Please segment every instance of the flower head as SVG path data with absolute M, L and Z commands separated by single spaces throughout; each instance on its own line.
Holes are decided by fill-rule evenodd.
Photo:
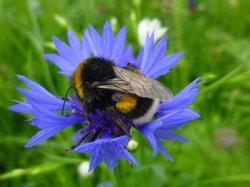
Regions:
M 197 79 L 191 83 L 179 93 L 171 99 L 161 103 L 156 110 L 156 119 L 140 125 L 135 125 L 127 115 L 114 111 L 109 111 L 109 108 L 86 109 L 84 106 L 88 101 L 74 95 L 70 96 L 65 99 L 54 95 L 38 84 L 23 76 L 18 75 L 18 78 L 26 84 L 29 89 L 17 88 L 25 97 L 26 101 L 19 101 L 13 100 L 17 103 L 8 109 L 18 112 L 33 114 L 35 116 L 30 120 L 31 124 L 37 127 L 41 130 L 29 140 L 25 147 L 30 147 L 38 144 L 46 140 L 66 128 L 73 125 L 83 126 L 79 131 L 75 133 L 75 143 L 71 148 L 76 152 L 83 153 L 81 152 L 90 153 L 90 163 L 89 170 L 96 168 L 103 160 L 113 172 L 120 159 L 126 159 L 131 163 L 138 164 L 134 157 L 128 152 L 127 147 L 130 137 L 130 129 L 134 128 L 147 138 L 153 149 L 154 156 L 158 151 L 172 160 L 172 158 L 162 144 L 162 140 L 189 141 L 184 137 L 172 131 L 179 128 L 186 123 L 200 117 L 197 113 L 188 107 L 196 97 L 200 90 L 195 87 L 199 84 Z M 79 40 L 77 36 L 71 31 L 68 31 L 69 46 L 55 36 L 53 39 L 58 54 L 45 54 L 43 57 L 55 64 L 60 69 L 60 73 L 66 76 L 72 76 L 77 68 L 82 62 L 91 57 L 95 57 L 110 60 L 118 67 L 123 67 L 131 63 L 139 70 L 140 74 L 154 79 L 169 72 L 172 67 L 177 64 L 183 53 L 176 53 L 165 57 L 166 45 L 166 38 L 162 38 L 155 46 L 154 42 L 155 38 L 155 33 L 147 36 L 144 48 L 141 49 L 138 57 L 134 58 L 132 46 L 125 46 L 126 31 L 126 27 L 122 28 L 115 36 L 110 25 L 107 21 L 104 26 L 102 36 L 90 25 L 84 32 L 83 39 Z M 63 105 L 67 113 L 63 115 L 58 114 L 61 110 Z M 115 99 L 119 99 L 120 95 L 118 94 Z
M 138 165 L 136 160 L 134 158 L 125 148 L 128 143 L 128 137 L 126 136 L 121 136 L 116 138 L 112 138 L 108 136 L 110 135 L 108 134 L 104 136 L 104 137 L 93 142 L 88 143 L 81 145 L 74 150 L 77 152 L 86 152 L 91 153 L 89 170 L 91 170 L 95 168 L 104 160 L 107 166 L 113 171 L 114 169 L 118 164 L 118 159 L 124 159 L 128 160 L 132 163 Z

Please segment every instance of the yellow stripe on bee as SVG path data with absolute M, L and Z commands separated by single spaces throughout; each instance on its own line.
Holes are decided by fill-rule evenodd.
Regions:
M 132 94 L 125 94 L 121 97 L 123 98 L 117 102 L 116 101 L 116 106 L 115 106 L 120 112 L 125 113 L 125 114 L 131 112 L 134 108 L 135 110 L 135 108 L 137 104 L 137 96 Z
M 84 99 L 84 81 L 82 76 L 82 72 L 84 69 L 84 65 L 85 65 L 90 61 L 86 60 L 84 61 L 78 65 L 78 66 L 75 71 L 73 75 L 73 83 L 77 93 L 80 99 Z

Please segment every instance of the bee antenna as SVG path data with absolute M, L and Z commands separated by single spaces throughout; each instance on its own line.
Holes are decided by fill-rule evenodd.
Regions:
M 62 117 L 64 115 L 64 111 L 66 100 L 68 100 L 67 97 L 70 90 L 71 89 L 74 87 L 72 86 L 68 88 L 66 92 L 65 97 L 63 97 L 63 101 L 64 100 L 61 112 Z

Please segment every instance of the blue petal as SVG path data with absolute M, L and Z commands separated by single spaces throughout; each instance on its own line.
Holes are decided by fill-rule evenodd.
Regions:
M 124 148 L 122 152 L 119 152 L 119 157 L 120 159 L 124 159 L 128 160 L 136 165 L 138 165 L 138 163 L 134 157 L 125 149 Z
M 134 64 L 136 60 L 135 59 L 133 55 L 133 46 L 131 45 L 126 48 L 125 49 L 123 55 L 119 57 L 121 58 L 118 59 L 118 63 L 120 67 L 122 67 L 126 66 L 129 62 L 133 64 Z
M 60 55 L 61 56 L 69 63 L 75 66 L 76 65 L 74 56 L 72 54 L 74 53 L 72 49 L 62 41 L 56 37 L 53 37 L 53 40 L 56 47 L 56 49 Z
M 118 150 L 120 150 L 117 144 L 107 143 L 107 145 L 104 145 L 105 149 L 105 151 L 103 151 L 103 157 L 106 164 L 111 170 L 113 172 L 115 167 L 118 165 Z
M 162 126 L 162 122 L 159 120 L 155 120 L 151 122 L 143 125 L 142 126 L 138 126 L 137 128 L 148 140 L 151 145 L 151 146 L 153 149 L 153 153 L 154 157 L 156 155 L 158 150 L 157 145 L 156 138 L 154 134 L 155 130 Z
M 144 51 L 143 47 L 139 52 L 139 53 L 136 60 L 135 59 L 134 65 L 139 69 L 140 69 L 143 57 Z
M 178 95 L 181 95 L 187 92 L 191 91 L 196 87 L 202 83 L 203 82 L 199 82 L 200 78 L 199 76 L 198 78 L 197 78 L 193 81 L 180 92 L 179 91 Z
M 111 139 L 111 141 L 116 143 L 117 144 L 124 146 L 126 146 L 127 145 L 129 140 L 128 136 L 122 136 L 118 137 L 114 138 L 116 139 Z
M 119 32 L 116 37 L 115 40 L 113 48 L 112 56 L 112 60 L 113 58 L 115 62 L 118 66 L 121 66 L 121 62 L 119 60 L 120 58 L 123 54 L 125 46 L 125 42 L 127 29 L 126 27 L 123 27 Z
M 33 125 L 37 126 L 38 127 L 42 130 L 32 137 L 26 145 L 25 147 L 30 147 L 40 143 L 44 141 L 53 136 L 60 131 L 74 124 L 76 124 L 83 121 L 83 118 L 78 116 L 73 116 L 73 115 L 68 117 L 64 116 L 61 116 L 48 111 L 39 106 L 40 105 L 33 104 L 32 106 L 34 110 L 35 116 L 33 119 Z
M 44 128 L 54 126 L 60 126 L 64 128 L 65 128 L 73 124 L 76 124 L 81 122 L 84 121 L 84 118 L 80 116 L 75 115 L 63 116 L 56 114 L 45 109 L 38 105 L 33 103 L 32 106 L 34 110 L 35 117 L 33 118 L 33 122 L 40 128 Z
M 133 156 L 128 153 L 124 147 L 128 144 L 128 137 L 126 136 L 119 136 L 121 137 L 111 138 L 103 138 L 93 141 L 95 142 L 88 143 L 81 145 L 74 150 L 74 151 L 79 152 L 87 152 L 91 153 L 89 170 L 91 170 L 98 166 L 102 161 L 103 159 L 107 165 L 113 172 L 114 168 L 118 165 L 118 159 L 126 159 L 136 164 L 138 164 L 137 163 Z
M 30 89 L 40 92 L 43 92 L 44 95 L 51 96 L 52 94 L 50 93 L 44 88 L 37 83 L 21 75 L 17 75 L 18 79 L 22 80 Z
M 78 50 L 81 48 L 81 43 L 77 36 L 70 30 L 68 30 L 67 33 L 68 38 L 70 46 L 73 50 L 77 50 L 75 51 L 79 52 Z
M 106 22 L 103 29 L 102 44 L 104 47 L 105 52 L 103 53 L 105 53 L 105 57 L 108 57 L 106 58 L 111 59 L 112 56 L 112 52 L 114 40 L 115 39 L 114 36 L 112 29 L 108 21 L 106 21 Z
M 155 67 L 159 61 L 163 58 L 164 58 L 165 53 L 166 49 L 166 39 L 167 41 L 166 37 L 165 37 L 161 39 L 156 45 L 152 51 L 150 55 L 151 56 L 151 60 L 149 61 L 152 63 L 147 64 L 147 65 L 144 69 L 143 73 L 146 75 L 150 75 L 150 72 L 153 71 L 154 71 Z
M 171 131 L 167 130 L 158 129 L 155 131 L 155 135 L 160 138 L 166 140 L 170 140 L 182 142 L 189 142 L 189 140 L 183 136 Z
M 84 34 L 81 45 L 81 53 L 83 57 L 83 59 L 86 59 L 90 57 L 91 55 L 91 49 L 87 39 L 87 35 L 86 34 L 85 35 L 86 31 L 85 29 Z
M 72 76 L 74 71 L 76 67 L 72 64 L 65 60 L 63 57 L 56 54 L 44 54 L 43 57 L 44 58 L 52 62 L 53 63 L 62 70 L 61 73 L 67 76 Z
M 181 57 L 183 53 L 179 53 L 164 57 L 166 48 L 166 40 L 167 40 L 164 36 L 154 47 L 154 34 L 150 35 L 152 36 L 147 36 L 146 42 L 145 44 L 145 48 L 141 50 L 136 61 L 135 60 L 135 65 L 139 68 L 142 73 L 143 74 L 151 78 L 157 78 L 157 77 L 162 75 L 168 73 L 173 66 L 178 62 Z
M 22 113 L 26 113 L 30 114 L 33 113 L 33 109 L 31 105 L 25 102 L 20 102 L 22 101 L 13 100 L 19 104 L 17 104 L 13 105 L 9 107 L 8 106 L 8 110 L 12 110 L 13 111 Z
M 152 60 L 154 44 L 154 34 L 152 34 L 149 38 L 147 35 L 147 37 L 144 50 L 142 61 L 141 65 L 140 70 L 143 74 L 148 76 L 146 71 L 147 70 L 147 66 L 152 66 L 154 62 Z
M 19 105 L 14 105 L 16 106 L 9 109 L 17 110 L 22 109 L 19 107 L 22 107 L 23 105 L 24 109 L 20 111 L 26 113 L 34 113 L 32 109 L 30 108 L 33 107 L 29 104 L 35 103 L 33 104 L 38 104 L 42 106 L 46 109 L 52 111 L 59 111 L 62 109 L 63 103 L 64 101 L 61 99 L 53 95 L 44 88 L 35 82 L 23 76 L 18 75 L 18 78 L 24 82 L 28 87 L 32 89 L 33 90 L 28 90 L 21 88 L 17 88 L 17 90 L 21 92 L 26 98 L 27 101 L 25 105 L 23 102 L 19 102 Z M 66 102 L 65 105 L 65 109 L 73 109 L 72 105 L 70 103 Z M 27 107 L 27 109 L 24 108 Z
M 178 53 L 168 56 L 164 57 L 164 58 L 157 62 L 156 61 L 153 67 L 150 71 L 151 72 L 147 72 L 147 76 L 152 78 L 154 79 L 169 72 L 171 68 L 177 64 L 181 57 L 182 57 L 183 53 Z
M 90 153 L 94 151 L 96 149 L 97 149 L 98 146 L 102 144 L 107 142 L 107 139 L 99 139 L 97 140 L 93 141 L 95 142 L 86 143 L 82 145 L 81 145 L 74 149 L 75 152 L 80 152 L 78 153 L 85 152 Z
M 75 61 L 74 59 L 73 64 L 76 68 L 77 66 L 80 62 L 84 60 L 84 56 L 82 55 L 81 48 L 81 43 L 77 36 L 70 30 L 68 30 L 67 35 L 68 33 L 68 38 L 70 46 L 71 49 L 74 54 Z
M 85 30 L 85 34 L 84 35 L 86 38 L 94 54 L 94 56 L 107 58 L 107 59 L 111 60 L 119 66 L 126 66 L 129 61 L 130 60 L 134 60 L 133 55 L 131 49 L 133 48 L 125 48 L 126 31 L 126 27 L 122 28 L 115 37 L 109 22 L 106 22 L 103 29 L 103 36 L 101 37 L 97 31 L 90 24 L 88 30 Z
M 158 139 L 157 140 L 157 147 L 159 151 L 160 152 L 165 156 L 172 161 L 173 161 L 173 159 L 169 153 L 163 145 L 161 141 Z
M 152 148 L 153 148 L 153 155 L 155 156 L 159 150 L 163 155 L 164 155 L 170 159 L 171 160 L 173 159 L 164 147 L 161 142 L 160 139 L 162 135 L 157 133 L 159 131 L 158 129 L 162 127 L 162 123 L 160 122 L 156 123 L 158 124 L 153 124 L 155 123 L 154 121 L 152 122 L 147 124 L 146 126 L 144 125 L 141 127 L 137 129 L 147 138 L 150 143 Z M 155 121 L 157 121 L 156 119 Z M 159 135 L 161 136 L 158 136 Z
M 187 108 L 194 100 L 197 96 L 200 91 L 201 90 L 195 87 L 201 83 L 198 83 L 199 79 L 200 78 L 197 78 L 191 83 L 187 86 L 180 92 L 170 100 L 160 104 L 159 111 L 159 115 L 161 116 L 165 114 L 166 113 L 168 113 L 173 110 L 179 110 L 177 109 Z
M 177 111 L 173 111 L 167 115 L 164 116 L 142 126 L 137 127 L 138 130 L 147 138 L 150 143 L 152 148 L 153 148 L 153 155 L 156 155 L 158 151 L 160 152 L 171 160 L 172 160 L 172 158 L 168 152 L 164 147 L 160 139 L 171 140 L 187 142 L 188 140 L 184 137 L 175 133 L 170 131 L 170 130 L 178 128 L 185 123 L 189 121 L 198 117 L 199 117 L 198 114 L 190 109 L 184 109 Z
M 72 31 L 68 30 L 67 35 L 68 33 L 69 46 L 59 39 L 57 37 L 53 37 L 53 40 L 57 51 L 58 51 L 59 55 L 53 54 L 47 54 L 43 55 L 43 57 L 49 60 L 56 65 L 61 69 L 60 73 L 65 75 L 68 76 L 72 76 L 73 73 L 79 64 L 80 63 L 91 56 L 91 52 L 89 44 L 87 40 L 87 34 L 84 35 L 82 43 L 78 38 Z
M 100 154 L 101 145 L 100 145 L 97 147 L 96 148 L 91 155 L 90 159 L 90 163 L 89 170 L 90 172 L 93 168 L 94 169 L 101 163 L 103 159 L 102 154 Z
M 95 56 L 100 56 L 100 57 L 104 55 L 103 53 L 103 49 L 101 37 L 97 31 L 96 31 L 92 25 L 89 25 L 89 31 L 87 31 L 85 32 L 87 40 L 91 47 Z
M 29 140 L 25 146 L 25 148 L 29 148 L 30 147 L 38 144 L 41 143 L 50 138 L 63 129 L 59 128 L 60 127 L 50 127 L 52 128 L 44 129 L 42 130 L 37 133 Z
M 167 47 L 167 39 L 168 38 L 164 37 L 163 38 L 159 40 L 154 49 L 154 56 L 153 61 L 155 61 L 164 57 Z
M 160 120 L 164 123 L 163 124 L 161 127 L 161 129 L 170 130 L 178 128 L 188 122 L 195 119 L 200 118 L 200 115 L 199 115 L 194 111 L 190 109 L 186 108 L 186 109 L 179 110 L 172 112 L 169 114 L 159 118 L 157 119 Z
M 35 92 L 32 90 L 28 90 L 21 88 L 17 87 L 17 90 L 24 95 L 27 99 L 31 100 L 31 102 L 40 102 L 40 98 L 44 99 L 43 103 L 44 102 L 51 102 L 51 96 L 45 95 L 43 93 L 39 92 Z M 55 97 L 54 95 L 53 97 Z

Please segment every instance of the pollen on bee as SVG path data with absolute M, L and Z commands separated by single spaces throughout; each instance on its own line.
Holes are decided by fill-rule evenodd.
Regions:
M 133 94 L 125 94 L 121 97 L 123 98 L 117 102 L 116 105 L 117 110 L 118 110 L 123 113 L 125 113 L 125 114 L 130 112 L 136 107 L 137 103 L 137 98 L 139 98 L 135 95 Z

